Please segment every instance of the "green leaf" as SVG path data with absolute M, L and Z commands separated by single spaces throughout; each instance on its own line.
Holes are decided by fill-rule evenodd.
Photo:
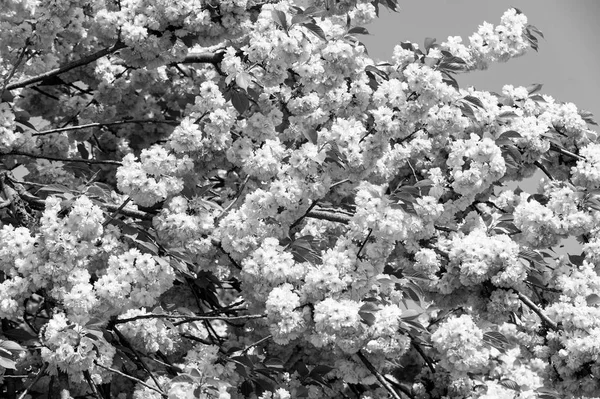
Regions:
M 303 135 L 311 142 L 311 143 L 316 145 L 318 140 L 318 134 L 316 130 L 317 129 L 311 128 L 302 130 Z
M 495 331 L 484 332 L 483 341 L 489 345 L 499 350 L 504 351 L 507 347 L 509 343 L 506 337 L 502 333 Z
M 287 19 L 286 14 L 282 11 L 276 10 L 272 10 L 271 13 L 274 20 L 276 24 L 280 27 L 287 33 L 288 31 Z
M 369 33 L 367 29 L 363 27 L 357 26 L 348 30 L 347 34 L 360 34 L 369 35 Z
M 16 362 L 13 360 L 5 357 L 1 357 L 0 355 L 0 367 L 3 367 L 7 369 L 16 369 Z
M 249 85 L 252 83 L 252 76 L 248 73 L 244 71 L 238 74 L 235 78 L 237 86 L 244 90 L 247 90 Z
M 432 38 L 428 37 L 426 39 L 425 37 L 424 43 L 425 53 L 428 53 L 430 48 L 432 48 L 432 47 L 436 41 L 436 38 Z
M 537 34 L 541 37 L 544 38 L 543 32 L 538 29 L 538 28 L 533 25 L 530 24 L 526 27 L 530 30 Z
M 0 343 L 0 348 L 2 348 L 11 351 L 22 351 L 27 350 L 17 343 L 12 341 L 3 341 L 1 342 Z
M 501 138 L 522 138 L 521 134 L 516 131 L 512 130 L 509 130 L 504 132 L 498 137 Z
M 526 87 L 527 91 L 528 91 L 529 95 L 531 95 L 538 92 L 542 89 L 543 85 L 544 84 L 535 83 Z
M 508 379 L 502 379 L 500 382 L 500 384 L 507 388 L 517 391 L 520 391 L 520 387 L 519 386 L 515 381 Z
M 292 17 L 292 21 L 291 25 L 300 24 L 309 21 L 313 20 L 312 19 L 310 16 L 302 14 L 297 14 Z
M 467 103 L 463 103 L 458 107 L 461 109 L 463 116 L 470 118 L 475 119 L 474 111 L 472 107 L 468 104 Z
M 479 108 L 483 109 L 485 108 L 483 102 L 482 104 L 481 100 L 476 97 L 468 95 L 463 98 L 464 101 L 467 101 L 472 104 L 478 107 Z
M 594 125 L 598 125 L 598 123 L 594 120 L 593 115 L 591 112 L 583 110 L 579 110 L 578 112 L 579 114 L 586 123 Z
M 310 22 L 308 23 L 303 23 L 302 26 L 303 26 L 316 35 L 320 38 L 325 41 L 327 41 L 327 38 L 324 32 L 321 27 L 320 27 L 315 23 Z

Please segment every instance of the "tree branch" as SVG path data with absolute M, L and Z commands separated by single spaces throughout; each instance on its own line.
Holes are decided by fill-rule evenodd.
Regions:
M 90 160 L 82 159 L 76 159 L 56 157 L 35 154 L 16 151 L 12 151 L 12 152 L 4 154 L 0 154 L 0 156 L 12 155 L 19 156 L 24 156 L 32 158 L 40 159 L 44 159 L 52 161 L 67 162 L 75 162 L 91 164 L 104 164 L 109 165 L 122 166 L 121 162 L 113 160 L 98 160 L 88 159 Z
M 30 389 L 36 384 L 46 371 L 48 367 L 48 366 L 47 362 L 40 370 L 32 381 L 21 394 L 18 399 L 24 399 Z
M 103 366 L 96 361 L 94 361 L 94 364 L 99 367 L 111 372 L 115 373 L 140 384 L 151 390 L 152 390 L 158 393 L 164 397 L 168 397 L 164 393 L 153 387 L 147 384 L 143 381 L 137 378 L 113 368 Z
M 67 63 L 64 65 L 49 71 L 30 78 L 25 79 L 15 83 L 6 86 L 6 90 L 11 90 L 28 86 L 40 82 L 44 80 L 61 74 L 81 66 L 83 66 L 93 62 L 100 58 L 115 52 L 126 47 L 124 43 L 119 41 L 111 47 L 105 48 L 87 56 L 71 62 Z
M 340 223 L 344 224 L 348 224 L 352 218 L 350 216 L 340 213 L 335 213 L 318 210 L 312 210 L 306 214 L 306 217 L 317 219 L 326 220 Z
M 357 353 L 357 355 L 362 362 L 376 378 L 380 383 L 383 387 L 385 389 L 389 392 L 394 399 L 402 399 L 400 396 L 369 361 L 360 350 Z M 409 397 L 413 397 L 410 394 Z
M 197 316 L 181 315 L 159 314 L 148 314 L 144 315 L 140 315 L 129 318 L 123 319 L 115 319 L 108 324 L 115 325 L 145 319 L 161 318 L 162 319 L 185 319 L 181 321 L 176 323 L 176 325 L 195 321 L 216 320 L 232 321 L 241 320 L 263 318 L 267 316 L 263 314 L 246 315 L 234 316 Z
M 539 316 L 541 320 L 553 330 L 555 331 L 559 331 L 558 325 L 547 316 L 543 312 L 536 304 L 532 302 L 529 298 L 518 291 L 515 290 L 520 300 L 535 313 Z
M 577 160 L 584 160 L 585 158 L 581 156 L 566 150 L 553 143 L 550 143 L 550 149 L 563 155 L 573 158 Z
M 42 136 L 57 133 L 68 131 L 79 130 L 89 128 L 98 127 L 119 125 L 133 123 L 156 123 L 171 124 L 176 125 L 180 123 L 179 121 L 166 120 L 148 119 L 132 119 L 130 120 L 125 120 L 112 122 L 100 123 L 92 123 L 83 125 L 71 126 L 60 128 L 47 130 L 39 132 L 32 134 L 34 136 Z

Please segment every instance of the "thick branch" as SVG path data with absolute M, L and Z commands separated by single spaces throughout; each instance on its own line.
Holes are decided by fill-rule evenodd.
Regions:
M 61 74 L 81 66 L 89 64 L 105 56 L 113 53 L 127 46 L 121 42 L 118 42 L 111 47 L 103 49 L 80 59 L 68 63 L 60 67 L 30 78 L 25 79 L 15 83 L 6 86 L 6 90 L 11 90 L 28 86 L 40 82 L 44 80 Z
M 332 221 L 344 224 L 349 224 L 351 217 L 341 213 L 335 213 L 317 210 L 312 210 L 305 215 L 310 218 Z
M 221 62 L 223 59 L 225 52 L 224 50 L 218 50 L 215 52 L 190 53 L 181 61 L 177 62 L 182 64 L 201 63 L 209 63 L 215 65 Z

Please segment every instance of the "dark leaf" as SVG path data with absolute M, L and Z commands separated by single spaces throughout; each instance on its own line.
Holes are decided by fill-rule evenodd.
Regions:
M 520 387 L 519 386 L 515 381 L 508 379 L 502 379 L 500 382 L 500 384 L 507 388 L 518 391 L 520 391 Z
M 27 330 L 21 328 L 17 328 L 15 329 L 11 329 L 4 331 L 4 336 L 9 339 L 22 342 L 38 338 L 38 336 L 27 331 Z
M 241 91 L 232 91 L 231 103 L 238 112 L 240 114 L 242 114 L 248 109 L 249 105 L 249 100 L 247 94 Z
M 325 41 L 327 41 L 327 38 L 323 30 L 315 23 L 310 22 L 308 23 L 304 23 L 301 25 L 305 27 L 320 38 Z
M 89 152 L 86 147 L 84 143 L 78 143 L 77 146 L 77 148 L 83 160 L 84 159 L 89 159 Z
M 569 254 L 568 256 L 569 260 L 572 264 L 576 266 L 580 266 L 582 265 L 585 258 L 585 256 L 579 255 L 573 255 Z
M 352 28 L 346 33 L 351 34 L 361 34 L 368 35 L 369 33 L 367 29 L 363 27 L 362 27 L 357 26 Z
M 599 296 L 596 294 L 592 294 L 586 297 L 586 302 L 588 306 L 592 306 L 600 304 L 600 296 Z
M 498 137 L 501 138 L 522 138 L 522 136 L 517 131 L 511 130 L 509 130 L 504 132 Z
M 334 369 L 332 367 L 325 365 L 316 365 L 311 371 L 309 375 L 309 376 L 314 378 L 316 376 L 324 376 Z

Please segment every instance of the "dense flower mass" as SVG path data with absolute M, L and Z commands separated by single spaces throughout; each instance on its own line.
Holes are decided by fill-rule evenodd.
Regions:
M 600 190 L 600 142 L 589 113 L 540 93 L 541 85 L 501 87 L 497 94 L 459 86 L 454 76 L 522 55 L 543 36 L 518 9 L 510 8 L 496 26 L 485 22 L 466 40 L 452 35 L 441 44 L 426 38 L 424 46 L 400 41 L 389 62 L 374 62 L 358 38 L 385 7 L 398 12 L 398 0 L 124 0 L 113 2 L 3 0 L 0 9 L 0 359 L 0 398 L 210 398 L 227 399 L 408 398 L 412 399 L 543 398 L 591 399 L 600 392 Z M 544 174 L 537 191 L 515 186 L 515 182 Z M 571 255 L 560 249 L 565 240 L 581 243 Z

